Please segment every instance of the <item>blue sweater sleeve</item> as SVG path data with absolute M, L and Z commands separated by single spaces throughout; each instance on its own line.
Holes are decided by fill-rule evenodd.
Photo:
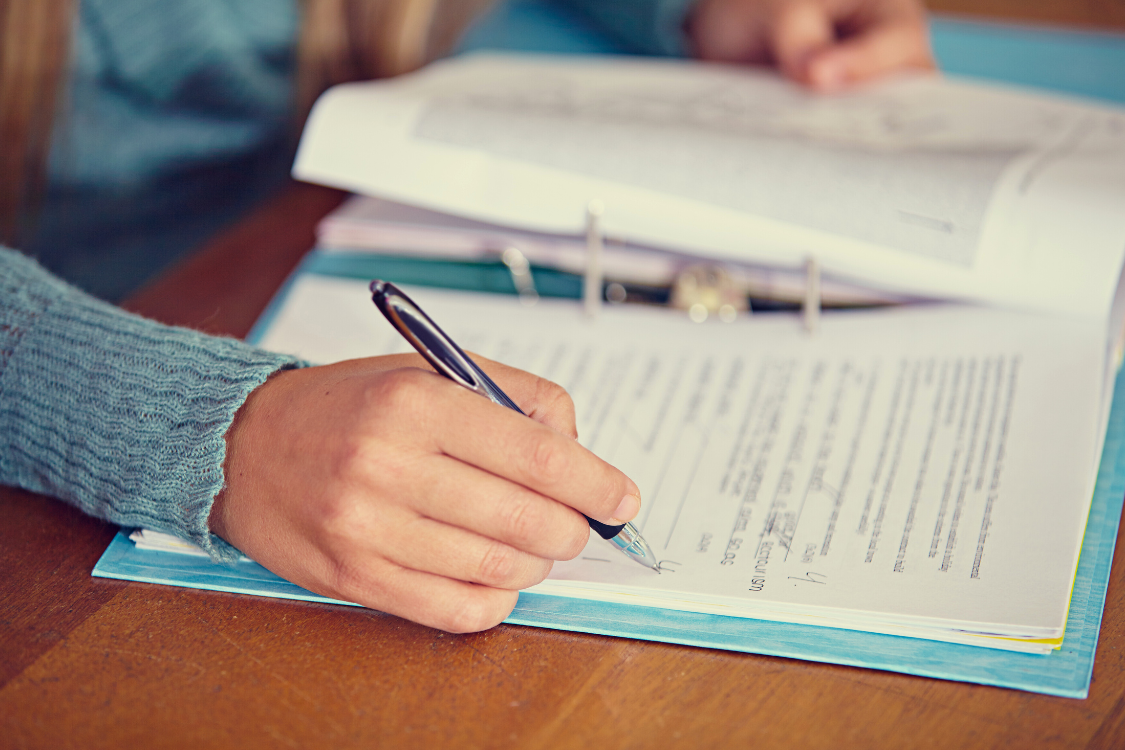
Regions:
M 122 525 L 159 529 L 187 538 L 218 558 L 232 558 L 234 550 L 209 532 L 208 519 L 215 495 L 224 487 L 225 435 L 236 413 L 251 391 L 278 370 L 301 365 L 291 357 L 265 352 L 238 341 L 156 323 L 97 300 L 55 278 L 30 259 L 0 247 L 0 482 L 61 498 L 91 514 Z
M 636 51 L 641 53 L 675 56 L 685 56 L 691 53 L 689 40 L 685 32 L 685 24 L 689 11 L 697 0 L 555 0 L 583 13 Z

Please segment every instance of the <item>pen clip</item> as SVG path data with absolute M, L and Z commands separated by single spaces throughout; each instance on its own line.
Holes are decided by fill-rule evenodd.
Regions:
M 373 301 L 397 330 L 440 373 L 462 386 L 499 404 L 523 413 L 519 408 L 415 303 L 392 283 L 381 281 L 373 281 L 370 286 Z
M 395 287 L 385 282 L 377 281 L 371 284 L 374 302 L 398 331 L 437 371 L 466 388 L 487 397 L 487 393 L 476 376 L 475 367 L 464 353 L 407 297 Z

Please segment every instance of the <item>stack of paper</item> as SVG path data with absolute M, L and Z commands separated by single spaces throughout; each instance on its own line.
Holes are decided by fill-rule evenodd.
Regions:
M 832 627 L 1035 653 L 1056 649 L 1061 642 L 1104 429 L 1106 350 L 1104 337 L 1080 319 L 948 305 L 828 316 L 818 336 L 806 337 L 790 315 L 724 325 L 698 326 L 672 311 L 618 307 L 593 324 L 572 303 L 548 300 L 529 310 L 510 297 L 415 289 L 411 293 L 458 340 L 472 350 L 563 383 L 575 399 L 580 442 L 636 479 L 645 502 L 637 523 L 662 562 L 660 576 L 635 565 L 595 535 L 579 559 L 559 564 L 535 593 L 631 605 Z M 371 304 L 364 282 L 309 274 L 295 280 L 261 344 L 322 362 L 408 350 Z M 185 552 L 191 545 L 147 530 L 133 534 L 139 548 Z
M 580 442 L 636 479 L 645 502 L 638 525 L 662 562 L 663 575 L 641 569 L 595 536 L 579 560 L 557 565 L 549 580 L 533 591 L 569 597 L 903 635 L 1025 651 L 1047 651 L 1061 640 L 1103 432 L 1106 348 L 1100 332 L 1078 319 L 949 306 L 829 316 L 818 336 L 806 338 L 788 315 L 727 325 L 697 326 L 671 311 L 615 308 L 593 325 L 569 302 L 546 301 L 530 311 L 511 298 L 418 289 L 415 298 L 466 348 L 559 381 L 575 397 Z M 266 347 L 324 361 L 406 350 L 404 341 L 376 313 L 361 282 L 305 275 L 295 283 L 262 342 Z
M 587 258 L 586 237 L 538 232 L 476 221 L 370 196 L 356 195 L 322 220 L 317 229 L 318 250 L 327 254 L 369 253 L 444 260 L 498 261 L 508 247 L 518 249 L 531 264 L 581 275 L 584 271 Z M 701 262 L 699 257 L 651 247 L 643 247 L 610 237 L 605 241 L 601 264 L 606 281 L 639 286 L 668 288 L 685 268 Z M 804 299 L 806 278 L 803 270 L 727 260 L 723 268 L 737 286 L 755 299 L 795 303 Z M 909 296 L 871 288 L 829 277 L 821 279 L 820 296 L 823 306 L 865 306 L 913 301 Z

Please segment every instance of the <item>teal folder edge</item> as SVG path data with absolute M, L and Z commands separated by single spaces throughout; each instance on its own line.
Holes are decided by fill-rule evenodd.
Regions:
M 1125 375 L 1119 374 L 1062 649 L 1044 657 L 830 628 L 794 625 L 559 598 L 524 592 L 507 623 L 849 665 L 1077 698 L 1087 697 L 1125 490 Z M 932 47 L 946 72 L 1125 103 L 1125 79 L 1114 73 L 1125 68 L 1125 36 L 1046 27 L 998 24 L 946 17 L 932 18 Z M 333 604 L 346 604 L 310 593 L 249 562 L 221 566 L 205 558 L 138 550 L 123 532 L 117 534 L 95 567 L 94 576 Z M 499 5 L 469 32 L 461 49 L 513 49 L 568 53 L 624 53 L 628 50 L 548 0 L 517 0 Z M 415 259 L 312 253 L 303 261 L 251 331 L 249 341 L 259 341 L 272 322 L 293 281 L 305 273 L 361 278 L 380 276 L 405 283 L 425 283 L 440 287 L 511 293 L 508 270 L 500 264 L 419 261 Z M 577 297 L 580 281 L 567 274 L 537 269 L 536 282 L 547 296 Z
M 1075 698 L 1086 697 L 1092 675 L 1096 647 L 1125 491 L 1125 373 L 1118 374 L 1111 414 L 1078 568 L 1062 649 L 1042 656 L 845 630 L 587 601 L 523 592 L 507 623 L 878 669 L 928 677 L 983 684 Z M 251 561 L 222 565 L 202 557 L 138 550 L 123 532 L 117 534 L 93 570 L 94 576 L 211 590 L 333 604 L 349 604 L 320 596 L 287 582 Z M 465 282 L 494 291 L 511 292 L 506 270 L 461 263 L 436 263 L 406 259 L 313 252 L 303 260 L 247 337 L 252 343 L 262 340 L 295 280 L 306 274 L 367 279 L 380 276 L 408 283 L 425 268 L 428 280 L 446 288 L 466 288 Z M 572 296 L 569 280 L 562 278 L 556 282 L 558 296 Z M 465 275 L 465 264 L 478 275 Z

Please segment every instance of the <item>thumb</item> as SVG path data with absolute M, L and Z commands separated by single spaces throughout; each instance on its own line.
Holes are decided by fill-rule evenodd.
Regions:
M 903 20 L 874 27 L 867 32 L 818 51 L 807 62 L 805 73 L 809 84 L 822 91 L 836 90 L 848 84 L 865 81 L 901 68 L 931 69 L 935 67 L 924 23 L 919 21 Z

